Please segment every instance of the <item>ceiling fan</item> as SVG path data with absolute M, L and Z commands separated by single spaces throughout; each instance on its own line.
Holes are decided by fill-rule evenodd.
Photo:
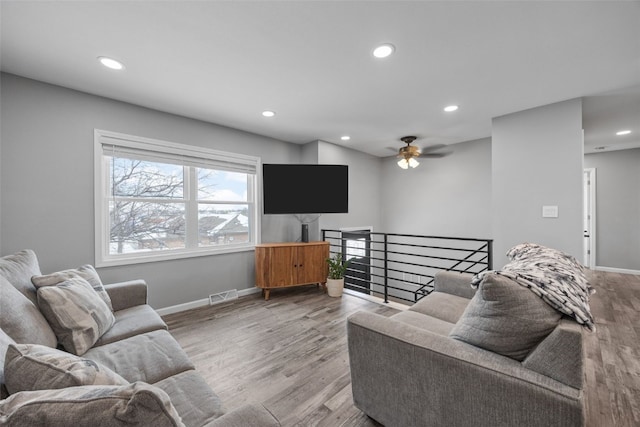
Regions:
M 416 146 L 410 145 L 418 138 L 415 136 L 405 136 L 399 139 L 408 145 L 399 149 L 396 157 L 400 159 L 397 163 L 402 169 L 415 168 L 420 164 L 416 157 L 429 157 L 436 158 L 443 157 L 448 153 L 427 153 L 426 150 L 431 151 L 438 150 L 446 145 L 441 144 L 432 146 L 424 150 L 422 150 Z

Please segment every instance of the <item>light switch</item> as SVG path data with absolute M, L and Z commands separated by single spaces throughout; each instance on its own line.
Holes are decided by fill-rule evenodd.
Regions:
M 558 216 L 558 206 L 543 206 L 542 209 L 542 214 L 543 218 L 557 218 Z

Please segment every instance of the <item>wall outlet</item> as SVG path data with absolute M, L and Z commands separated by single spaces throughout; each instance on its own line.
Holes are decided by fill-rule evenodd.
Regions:
M 543 206 L 542 209 L 542 217 L 545 218 L 557 218 L 558 216 L 558 206 L 556 205 L 550 205 L 548 206 Z

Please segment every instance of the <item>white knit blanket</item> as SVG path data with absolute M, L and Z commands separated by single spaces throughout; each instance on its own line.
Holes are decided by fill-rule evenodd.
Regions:
M 594 291 L 584 274 L 584 267 L 571 256 L 560 251 L 531 243 L 523 243 L 510 249 L 507 254 L 511 262 L 504 266 L 502 270 L 492 272 L 509 278 L 529 289 L 558 311 L 571 317 L 591 331 L 595 330 L 594 320 L 590 310 L 589 301 L 590 296 Z M 478 274 L 473 278 L 471 286 L 477 288 L 486 274 L 491 273 L 488 271 Z

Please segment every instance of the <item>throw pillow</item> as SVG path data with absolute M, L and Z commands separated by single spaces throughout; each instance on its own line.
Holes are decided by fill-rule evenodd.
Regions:
M 55 286 L 45 286 L 38 289 L 37 295 L 40 308 L 45 317 L 48 321 L 60 342 L 66 350 L 77 355 L 82 355 L 95 344 L 100 337 L 113 326 L 115 319 L 113 314 L 107 305 L 97 294 L 86 280 L 76 277 L 67 280 Z
M 45 286 L 53 286 L 71 278 L 80 277 L 86 280 L 104 301 L 112 312 L 113 309 L 111 300 L 98 274 L 92 265 L 87 264 L 75 269 L 69 269 L 45 275 L 34 275 L 31 280 L 36 289 Z
M 36 305 L 2 276 L 0 276 L 0 328 L 15 341 L 19 343 L 32 343 L 45 345 L 51 347 L 57 346 L 57 339 L 49 324 Z
M 571 317 L 577 322 L 591 331 L 595 331 L 595 323 L 590 308 L 589 302 L 590 296 L 594 291 L 584 273 L 584 268 L 573 257 L 558 250 L 531 243 L 525 243 L 515 246 L 507 252 L 507 256 L 512 260 L 496 273 L 513 280 L 529 289 L 558 311 Z M 484 272 L 478 274 L 472 279 L 471 286 L 476 288 L 485 275 L 493 272 Z
M 93 385 L 125 385 L 129 383 L 119 375 L 108 368 L 94 361 L 86 359 L 55 349 L 39 345 L 19 344 L 9 344 L 5 359 L 5 384 L 10 394 L 26 391 L 63 388 L 76 386 Z
M 448 336 L 508 357 L 521 361 L 559 324 L 562 315 L 527 288 L 508 278 L 495 273 L 491 273 L 484 276 L 477 292 Z
M 121 386 L 88 386 L 70 387 L 62 389 L 19 392 L 0 402 L 0 423 L 8 427 L 29 426 L 59 426 L 92 427 L 99 425 L 107 425 L 111 427 L 127 426 L 184 427 L 181 419 L 166 393 L 158 388 L 141 382 Z
M 5 377 L 4 370 L 5 356 L 9 345 L 16 342 L 10 337 L 0 328 L 0 400 L 5 399 L 8 395 L 5 385 Z
M 37 304 L 36 290 L 32 284 L 30 279 L 33 275 L 37 275 L 41 274 L 39 264 L 35 252 L 32 250 L 26 249 L 0 258 L 0 276 L 4 276 L 11 284 L 35 304 Z

